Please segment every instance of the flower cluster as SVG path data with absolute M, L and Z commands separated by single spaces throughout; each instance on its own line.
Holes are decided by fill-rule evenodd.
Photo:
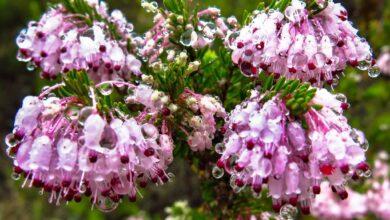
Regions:
M 359 219 L 363 217 L 367 212 L 367 200 L 365 196 L 349 189 L 346 189 L 350 197 L 346 200 L 340 200 L 339 198 L 335 197 L 331 187 L 326 181 L 321 184 L 321 188 L 324 189 L 322 193 L 315 198 L 317 199 L 313 202 L 312 209 L 312 214 L 319 219 L 333 219 L 337 220 L 350 219 Z
M 58 5 L 49 11 L 37 22 L 33 21 L 28 24 L 28 28 L 21 31 L 17 39 L 17 44 L 19 48 L 18 60 L 28 63 L 28 68 L 34 69 L 38 67 L 42 70 L 41 77 L 48 79 L 56 78 L 59 73 L 65 73 L 73 69 L 80 70 L 87 70 L 94 81 L 98 82 L 106 80 L 129 79 L 131 74 L 140 75 L 141 62 L 128 50 L 132 47 L 135 47 L 137 39 L 132 36 L 133 26 L 127 22 L 122 13 L 117 10 L 108 15 L 106 4 L 102 2 L 89 1 L 89 6 L 92 11 L 100 16 L 100 20 L 89 21 L 90 18 L 85 15 L 72 14 L 64 5 Z
M 240 192 L 246 185 L 250 186 L 255 196 L 259 196 L 262 190 L 263 184 L 268 184 L 269 193 L 273 200 L 273 209 L 279 211 L 285 202 L 295 206 L 299 203 L 303 213 L 309 213 L 312 198 L 312 194 L 320 194 L 322 181 L 327 178 L 341 199 L 346 199 L 348 194 L 344 186 L 346 180 L 352 176 L 356 179 L 360 176 L 369 175 L 369 170 L 364 153 L 368 146 L 367 142 L 361 132 L 351 128 L 347 123 L 347 119 L 341 114 L 348 104 L 343 100 L 338 100 L 339 96 L 333 95 L 323 88 L 316 92 L 315 96 L 311 101 L 311 105 L 322 105 L 321 109 L 310 108 L 300 119 L 291 115 L 285 103 L 278 95 L 262 104 L 262 95 L 257 91 L 253 91 L 249 99 L 236 107 L 230 114 L 225 125 L 226 131 L 224 139 L 216 151 L 222 155 L 214 169 L 225 169 L 231 176 L 230 182 L 234 192 Z
M 389 206 L 390 202 L 389 197 L 390 193 L 389 168 L 387 162 L 389 158 L 387 153 L 381 151 L 376 157 L 374 167 L 373 178 L 367 182 L 370 186 L 368 192 L 364 193 L 360 193 L 356 192 L 351 189 L 347 189 L 350 197 L 348 200 L 340 200 L 334 197 L 331 189 L 327 183 L 323 183 L 325 189 L 323 193 L 318 196 L 312 207 L 313 215 L 314 216 L 320 219 L 352 219 L 361 218 L 365 216 L 375 216 L 380 219 L 389 219 L 390 215 Z
M 162 53 L 168 49 L 174 49 L 176 46 L 169 39 L 178 39 L 178 43 L 186 47 L 191 47 L 196 49 L 205 47 L 211 45 L 216 38 L 224 39 L 229 34 L 237 27 L 237 20 L 233 17 L 226 19 L 220 16 L 220 10 L 216 8 L 209 8 L 205 10 L 198 12 L 196 16 L 197 18 L 197 23 L 195 28 L 191 21 L 187 21 L 182 15 L 177 15 L 172 13 L 166 14 L 157 13 L 154 19 L 155 26 L 145 34 L 144 43 L 143 47 L 140 50 L 140 54 L 151 63 L 155 62 Z
M 383 47 L 380 55 L 377 61 L 377 64 L 380 70 L 384 75 L 389 76 L 390 76 L 390 48 L 388 47 Z
M 201 113 L 198 115 L 191 115 L 188 124 L 192 131 L 188 137 L 188 144 L 193 151 L 202 151 L 212 148 L 212 140 L 214 139 L 214 135 L 216 131 L 216 122 L 215 117 L 221 118 L 225 118 L 226 114 L 225 110 L 220 102 L 215 98 L 209 95 L 203 95 L 197 94 L 189 90 L 185 90 L 187 91 L 181 97 L 185 102 L 189 109 L 195 113 Z
M 160 129 L 157 123 L 161 108 L 160 100 L 152 96 L 156 93 L 151 88 L 142 86 L 132 87 L 135 95 L 132 101 L 144 106 L 143 111 L 136 116 L 117 117 L 112 114 L 106 115 L 98 111 L 95 106 L 86 106 L 75 97 L 58 98 L 54 97 L 46 98 L 29 96 L 24 99 L 22 108 L 17 113 L 14 132 L 7 136 L 8 152 L 14 160 L 14 177 L 19 179 L 22 174 L 26 177 L 23 185 L 35 186 L 51 194 L 49 202 L 58 202 L 61 198 L 67 201 L 74 200 L 79 203 L 83 195 L 92 197 L 92 203 L 103 211 L 109 211 L 115 208 L 123 196 L 128 196 L 131 202 L 136 199 L 137 185 L 144 188 L 148 182 L 161 183 L 167 182 L 171 176 L 165 172 L 167 165 L 172 162 L 173 143 L 168 130 L 164 124 Z
M 329 84 L 333 84 L 337 82 L 337 77 L 345 69 L 347 64 L 362 70 L 368 70 L 374 63 L 370 47 L 364 39 L 357 36 L 357 30 L 353 28 L 348 19 L 347 11 L 339 4 L 329 2 L 327 7 L 321 12 L 312 16 L 308 16 L 310 12 L 306 7 L 305 3 L 299 0 L 293 0 L 291 5 L 287 7 L 284 13 L 272 10 L 258 13 L 250 24 L 241 29 L 238 37 L 229 41 L 230 45 L 233 50 L 232 56 L 233 62 L 239 65 L 243 74 L 247 76 L 256 77 L 263 71 L 266 73 L 272 73 L 285 76 L 289 78 L 297 79 L 317 85 L 322 85 L 325 81 Z M 377 67 L 370 69 L 371 75 L 377 75 Z

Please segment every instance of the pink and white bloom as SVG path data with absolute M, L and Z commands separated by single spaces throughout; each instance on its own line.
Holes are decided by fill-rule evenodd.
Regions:
M 332 84 L 335 77 L 342 73 L 348 64 L 363 70 L 369 69 L 373 63 L 372 55 L 370 47 L 366 41 L 357 35 L 357 31 L 348 20 L 348 15 L 345 9 L 338 3 L 329 2 L 328 6 L 321 12 L 310 17 L 308 11 L 304 2 L 297 0 L 293 0 L 290 6 L 287 7 L 284 13 L 279 11 L 261 12 L 253 19 L 251 23 L 240 30 L 238 37 L 229 39 L 229 44 L 233 51 L 232 56 L 233 62 L 239 66 L 243 74 L 250 77 L 256 77 L 263 72 L 276 74 L 277 76 L 281 75 L 291 79 L 297 79 L 317 85 L 322 85 L 325 83 Z
M 239 105 L 230 113 L 225 126 L 226 131 L 223 143 L 224 147 L 215 169 L 225 169 L 231 176 L 231 186 L 235 192 L 240 192 L 245 186 L 249 186 L 255 194 L 260 194 L 264 185 L 268 186 L 269 194 L 272 198 L 274 210 L 279 211 L 283 203 L 289 203 L 294 206 L 299 204 L 303 213 L 309 214 L 312 201 L 312 194 L 321 194 L 321 182 L 327 179 L 341 199 L 346 199 L 348 194 L 344 186 L 346 180 L 352 176 L 363 176 L 365 172 L 370 172 L 365 159 L 365 151 L 367 147 L 367 142 L 362 133 L 350 127 L 346 118 L 342 115 L 345 102 L 338 100 L 336 95 L 332 95 L 324 89 L 319 89 L 310 104 L 322 104 L 322 110 L 311 108 L 300 118 L 291 117 L 284 101 L 280 99 L 278 95 L 263 104 L 261 93 L 253 90 L 251 97 Z M 302 125 L 304 120 L 307 126 L 306 130 Z
M 29 67 L 38 68 L 42 70 L 41 76 L 48 79 L 52 79 L 61 73 L 65 73 L 72 69 L 81 70 L 87 70 L 91 78 L 96 82 L 100 82 L 106 80 L 126 80 L 130 78 L 131 74 L 140 75 L 141 61 L 137 60 L 133 55 L 134 51 L 128 51 L 127 47 L 128 43 L 136 44 L 136 39 L 132 35 L 133 26 L 126 21 L 123 15 L 120 11 L 113 11 L 111 15 L 108 14 L 105 2 L 89 1 L 90 5 L 100 12 L 99 15 L 111 22 L 116 30 L 118 36 L 112 36 L 107 23 L 96 21 L 90 26 L 76 15 L 70 13 L 61 5 L 57 5 L 57 8 L 50 9 L 38 22 L 30 22 L 27 29 L 22 30 L 17 39 L 17 44 L 19 48 L 18 61 L 27 62 Z
M 8 153 L 14 160 L 14 176 L 18 178 L 22 175 L 26 176 L 22 187 L 37 187 L 50 194 L 49 201 L 58 203 L 60 199 L 79 202 L 83 196 L 92 197 L 92 203 L 105 212 L 115 208 L 123 196 L 127 196 L 131 201 L 135 201 L 138 187 L 145 187 L 150 182 L 158 184 L 162 184 L 168 181 L 170 177 L 166 170 L 173 157 L 173 143 L 169 129 L 165 127 L 164 119 L 160 119 L 162 106 L 152 99 L 153 89 L 149 96 L 145 95 L 142 100 L 136 97 L 129 105 L 134 104 L 144 106 L 143 110 L 135 116 L 127 116 L 101 113 L 91 106 L 84 106 L 81 101 L 74 97 L 57 98 L 53 97 L 48 98 L 28 96 L 24 99 L 22 107 L 16 115 L 14 132 L 7 136 Z M 141 86 L 132 88 L 137 91 Z

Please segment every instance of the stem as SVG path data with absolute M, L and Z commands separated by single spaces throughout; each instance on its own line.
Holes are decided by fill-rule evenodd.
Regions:
M 56 84 L 47 89 L 38 96 L 39 99 L 43 99 L 45 96 L 49 94 L 53 91 L 66 85 L 63 83 L 58 83 L 60 84 Z
M 89 89 L 90 89 L 92 102 L 92 106 L 97 112 L 97 106 L 96 97 L 95 93 L 94 88 L 90 87 Z

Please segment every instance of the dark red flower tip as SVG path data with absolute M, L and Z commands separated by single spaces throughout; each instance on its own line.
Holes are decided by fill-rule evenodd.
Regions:
M 265 45 L 263 41 L 261 41 L 261 42 L 256 44 L 256 49 L 261 50 L 263 49 Z
M 244 185 L 244 181 L 240 179 L 236 179 L 235 182 L 235 184 L 239 187 L 243 187 Z
M 121 163 L 125 164 L 129 163 L 129 156 L 127 155 L 123 155 L 120 157 Z
M 36 37 L 39 39 L 40 39 L 44 38 L 45 34 L 43 32 L 39 31 L 36 33 Z
M 225 167 L 225 164 L 223 160 L 218 160 L 217 163 L 217 167 L 221 168 L 222 169 L 226 168 Z
M 357 169 L 362 171 L 365 172 L 369 170 L 369 166 L 366 162 L 363 162 L 359 163 L 356 167 Z
M 158 177 L 154 176 L 156 177 L 151 178 L 151 182 L 153 183 L 157 183 L 158 179 Z
M 104 45 L 100 45 L 99 47 L 99 51 L 103 53 L 106 52 L 106 46 Z
M 14 135 L 15 139 L 20 141 L 21 140 L 24 138 L 25 134 L 25 132 L 23 128 L 19 128 L 15 131 Z
M 13 169 L 15 173 L 20 174 L 24 172 L 22 168 L 18 166 L 15 166 Z
M 53 185 L 49 184 L 45 184 L 44 187 L 43 186 L 45 192 L 51 192 L 53 189 Z
M 340 191 L 338 194 L 341 200 L 344 200 L 348 198 L 348 192 L 344 190 L 345 191 Z
M 147 157 L 153 156 L 155 154 L 155 150 L 152 148 L 148 148 L 144 151 L 144 155 Z
M 339 47 L 343 47 L 345 45 L 344 41 L 340 40 L 337 42 L 337 46 Z
M 349 104 L 345 102 L 343 102 L 342 104 L 341 102 L 341 107 L 343 110 L 347 110 L 349 108 Z
M 136 202 L 137 198 L 136 199 L 136 195 L 131 195 L 128 197 L 130 202 Z
M 147 186 L 147 182 L 143 180 L 139 182 L 139 184 L 141 188 L 145 188 Z
M 253 140 L 249 140 L 248 142 L 247 140 L 246 146 L 248 150 L 252 150 L 255 146 L 255 142 Z
M 314 186 L 312 187 L 313 193 L 317 195 L 321 193 L 321 187 L 319 186 Z
M 237 48 L 240 49 L 244 47 L 244 43 L 242 42 L 238 42 L 237 44 Z
M 161 114 L 164 116 L 169 116 L 171 113 L 170 109 L 166 107 L 165 107 L 161 109 Z
M 98 155 L 94 152 L 90 152 L 89 155 L 89 161 L 92 163 L 96 163 L 98 158 Z
M 74 197 L 75 202 L 77 203 L 81 202 L 82 198 L 81 194 L 79 193 L 77 193 Z
M 160 177 L 161 179 L 164 183 L 168 182 L 169 179 L 168 178 L 166 175 L 162 175 L 164 176 Z
M 254 192 L 259 193 L 262 191 L 262 185 L 260 184 L 255 184 L 251 186 L 253 187 L 252 188 Z
M 289 72 L 291 73 L 295 73 L 298 71 L 293 67 L 289 68 L 288 67 Z
M 301 210 L 302 214 L 306 215 L 310 215 L 311 211 L 310 213 L 310 207 L 306 206 L 308 207 L 301 207 Z
M 346 163 L 344 166 L 343 164 L 340 168 L 340 169 L 343 174 L 347 174 L 349 171 L 350 170 L 348 165 Z
M 289 198 L 289 204 L 291 204 L 293 206 L 297 206 L 298 202 L 298 197 L 299 199 L 298 195 L 295 195 Z
M 235 169 L 237 172 L 241 172 L 245 167 L 241 166 L 238 164 L 235 165 Z
M 69 180 L 63 180 L 61 183 L 62 187 L 69 187 L 71 185 L 71 181 Z
M 330 175 L 334 172 L 335 168 L 331 165 L 329 164 L 325 164 L 320 166 L 320 171 L 325 175 Z
M 115 65 L 114 68 L 115 71 L 120 71 L 121 70 L 121 66 L 119 65 Z
M 279 213 L 281 209 L 281 204 L 277 203 L 278 204 L 274 204 L 273 203 L 272 208 L 276 213 Z
M 308 62 L 308 66 L 309 70 L 313 70 L 317 68 L 315 64 L 310 62 L 309 64 Z
M 349 63 L 352 67 L 357 67 L 359 64 L 360 63 L 356 60 L 350 60 Z

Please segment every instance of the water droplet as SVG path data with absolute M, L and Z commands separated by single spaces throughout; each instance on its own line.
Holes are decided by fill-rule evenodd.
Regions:
M 32 62 L 28 62 L 26 66 L 27 70 L 30 71 L 34 71 L 36 69 L 36 65 Z
M 368 170 L 363 173 L 363 176 L 366 178 L 370 178 L 372 174 L 372 171 L 368 169 Z
M 367 151 L 369 148 L 369 144 L 367 140 L 366 140 L 359 146 L 365 151 Z
M 375 78 L 379 76 L 380 74 L 380 70 L 378 66 L 376 65 L 371 67 L 368 69 L 368 75 L 373 78 Z
M 13 172 L 11 175 L 11 178 L 16 181 L 20 179 L 21 177 L 21 175 L 17 173 Z
M 252 196 L 256 199 L 261 199 L 262 195 L 262 193 L 252 192 Z
M 168 173 L 167 175 L 169 180 L 169 182 L 173 182 L 175 177 L 176 176 L 172 173 Z
M 339 84 L 339 80 L 337 78 L 333 78 L 332 82 L 332 86 L 337 86 Z
M 228 42 L 230 49 L 236 49 L 236 45 L 235 42 L 236 40 L 239 36 L 239 32 L 235 32 L 231 33 L 228 37 Z
M 21 62 L 28 62 L 32 59 L 31 58 L 30 56 L 26 56 L 19 50 L 17 54 L 17 60 Z
M 194 45 L 194 43 L 198 40 L 198 36 L 196 32 L 190 29 L 190 30 L 185 31 L 181 36 L 180 39 L 180 43 L 184 46 L 190 46 Z
M 368 70 L 370 66 L 370 62 L 369 62 L 365 60 L 364 61 L 360 61 L 357 67 L 358 69 L 364 71 Z
M 213 177 L 217 179 L 218 179 L 222 178 L 224 174 L 224 170 L 216 166 L 214 168 L 213 166 L 212 173 Z
M 336 95 L 336 99 L 341 102 L 346 103 L 347 101 L 347 99 L 345 95 L 341 93 L 340 93 Z
M 84 193 L 86 192 L 87 188 L 85 184 L 83 183 L 84 184 L 80 184 L 78 187 L 78 191 L 83 194 Z
M 105 83 L 107 84 L 102 84 L 102 85 L 98 87 L 98 91 L 104 96 L 108 96 L 112 94 L 113 90 L 113 85 L 109 83 Z
M 8 147 L 13 147 L 17 144 L 17 140 L 15 139 L 14 134 L 10 133 L 12 134 L 8 134 L 5 138 L 5 142 Z
M 79 113 L 79 123 L 80 125 L 84 125 L 84 123 L 87 119 L 94 111 L 93 107 L 86 107 L 82 109 L 81 109 Z
M 282 220 L 294 220 L 298 212 L 297 208 L 289 204 L 287 204 L 283 206 L 280 211 L 280 216 Z
M 216 153 L 220 154 L 224 154 L 222 153 L 224 152 L 226 148 L 224 144 L 222 143 L 218 143 L 217 145 L 216 143 L 215 149 Z
M 106 197 L 98 196 L 95 206 L 97 209 L 103 212 L 110 212 L 116 209 L 118 205 L 119 204 L 113 201 L 113 200 L 108 197 Z
M 12 159 L 14 159 L 16 156 L 16 151 L 17 153 L 16 149 L 15 151 L 16 147 L 8 147 L 6 151 L 6 152 L 9 158 L 10 157 Z

